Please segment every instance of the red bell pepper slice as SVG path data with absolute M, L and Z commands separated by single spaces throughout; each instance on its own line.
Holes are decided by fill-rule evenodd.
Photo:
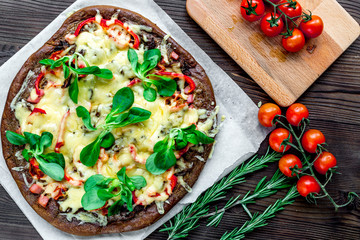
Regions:
M 63 51 L 64 50 L 59 50 L 61 51 L 57 51 L 51 54 L 52 55 L 48 58 L 54 60 L 55 61 L 61 58 L 62 56 L 61 55 Z
M 58 136 L 54 151 L 58 153 L 59 153 L 60 149 L 64 144 L 64 135 L 66 124 L 66 120 L 67 118 L 70 114 L 70 110 L 68 110 L 63 116 L 63 117 L 60 124 Z
M 35 82 L 35 86 L 36 94 L 41 97 L 42 96 L 44 95 L 44 90 L 40 89 L 39 86 L 40 82 L 43 78 L 45 75 L 45 74 L 41 72 L 38 76 Z
M 34 108 L 30 115 L 30 116 L 36 113 L 45 114 L 46 114 L 46 111 L 40 108 Z
M 143 203 L 139 201 L 135 194 L 135 191 L 132 191 L 133 202 L 138 205 L 143 205 Z
M 107 21 L 112 21 L 110 20 L 101 19 L 100 26 L 101 26 L 106 29 L 115 24 L 119 25 L 125 29 L 134 39 L 134 41 L 133 48 L 138 49 L 140 44 L 140 41 L 138 37 L 128 26 L 124 26 L 124 25 L 120 20 L 116 19 L 115 18 L 114 24 L 112 24 L 109 26 L 106 25 Z M 75 31 L 74 35 L 77 37 L 80 33 L 81 29 L 86 25 L 93 22 L 96 22 L 96 18 L 94 17 L 83 21 L 83 22 L 80 23 Z
M 84 181 L 82 180 L 77 180 L 73 178 L 70 176 L 69 175 L 66 169 L 65 168 L 64 174 L 65 172 L 64 177 L 71 185 L 76 186 L 80 186 L 82 185 Z
M 160 71 L 158 72 L 156 72 L 155 75 L 163 76 L 167 76 L 171 78 L 177 78 L 184 79 L 189 85 L 190 89 L 186 90 L 185 91 L 186 94 L 188 94 L 192 92 L 196 87 L 195 82 L 189 77 L 183 74 L 170 72 Z
M 45 174 L 39 169 L 39 164 L 34 157 L 29 160 L 30 164 L 29 169 L 29 173 L 32 177 L 36 179 L 40 179 L 40 178 L 44 177 Z
M 60 197 L 65 196 L 66 188 L 61 184 L 59 184 L 55 189 L 52 194 L 52 198 L 54 198 L 54 200 L 58 200 Z
M 74 35 L 77 37 L 80 33 L 81 29 L 86 25 L 93 22 L 96 22 L 96 17 L 92 17 L 92 18 L 87 19 L 80 23 L 75 31 Z M 101 25 L 99 26 L 106 27 L 106 21 L 105 19 L 101 19 L 100 24 Z
M 157 65 L 157 67 L 161 70 L 159 71 L 164 72 L 166 69 L 164 65 L 159 62 Z
M 39 86 L 40 82 L 43 78 L 45 75 L 42 71 L 38 76 L 35 82 L 35 86 L 36 94 L 39 96 L 35 99 L 31 99 L 31 95 L 27 100 L 28 102 L 33 103 L 35 104 L 39 102 L 41 98 L 44 94 L 44 90 L 40 89 Z
M 137 84 L 141 82 L 142 81 L 138 78 L 134 78 L 136 79 L 131 80 L 129 84 L 128 83 L 127 87 L 130 87 Z
M 172 175 L 169 180 L 170 181 L 169 185 L 170 183 L 171 193 L 175 187 L 177 183 L 177 177 L 174 175 Z M 168 195 L 170 195 L 169 192 Z

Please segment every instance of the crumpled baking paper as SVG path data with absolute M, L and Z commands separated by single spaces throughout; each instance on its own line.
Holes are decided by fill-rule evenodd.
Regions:
M 220 108 L 219 116 L 227 116 L 216 139 L 215 151 L 212 157 L 206 164 L 192 192 L 186 195 L 173 209 L 157 222 L 147 228 L 137 231 L 119 234 L 110 234 L 91 237 L 81 237 L 68 234 L 57 229 L 43 219 L 30 207 L 22 196 L 6 165 L 2 152 L 0 159 L 0 182 L 12 198 L 44 239 L 99 239 L 103 240 L 108 239 L 143 239 L 176 214 L 187 204 L 193 202 L 205 190 L 212 185 L 219 179 L 227 174 L 238 165 L 256 152 L 268 132 L 257 123 L 257 107 L 251 100 L 233 81 L 230 77 L 207 56 L 158 5 L 151 0 L 78 0 L 62 13 L 48 26 L 0 68 L 0 79 L 2 86 L 0 90 L 0 102 L 4 103 L 11 83 L 17 73 L 27 58 L 44 44 L 60 27 L 69 14 L 83 7 L 94 5 L 111 5 L 129 9 L 141 14 L 155 23 L 164 31 L 172 36 L 176 41 L 193 55 L 206 71 L 212 83 L 215 93 L 217 103 Z M 2 112 L 5 107 L 2 103 L 0 110 Z

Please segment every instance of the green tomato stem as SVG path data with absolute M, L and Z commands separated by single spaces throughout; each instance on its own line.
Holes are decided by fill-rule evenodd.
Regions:
M 326 184 L 323 185 L 318 179 L 315 174 L 312 165 L 313 167 L 313 164 L 309 162 L 306 154 L 304 149 L 303 148 L 301 143 L 301 139 L 303 135 L 306 123 L 304 123 L 304 127 L 302 132 L 300 136 L 299 135 L 298 137 L 293 128 L 290 124 L 288 125 L 286 125 L 279 120 L 276 120 L 277 122 L 283 126 L 288 130 L 289 130 L 290 134 L 292 134 L 294 139 L 295 139 L 298 146 L 296 149 L 297 150 L 301 153 L 305 162 L 309 169 L 311 174 L 309 175 L 312 176 L 314 178 L 319 185 L 324 194 L 330 201 L 334 206 L 336 211 L 340 206 L 341 208 L 341 205 L 338 205 L 329 194 L 325 188 L 326 185 L 331 178 L 332 174 L 330 177 L 326 183 Z M 318 155 L 316 159 L 314 161 L 320 156 Z M 307 174 L 302 173 L 305 175 Z M 346 203 L 345 207 L 347 205 Z
M 282 16 L 283 14 L 285 18 L 285 22 L 287 31 L 289 30 L 288 21 L 286 20 L 290 20 L 297 28 L 298 26 L 293 19 L 300 17 L 301 17 L 301 15 L 293 17 L 290 17 L 284 13 L 281 9 L 277 8 L 280 6 L 288 3 L 288 2 L 277 4 L 274 3 L 269 0 L 265 0 L 265 2 L 266 2 L 273 6 L 274 8 L 274 12 L 276 15 L 277 11 L 281 12 Z

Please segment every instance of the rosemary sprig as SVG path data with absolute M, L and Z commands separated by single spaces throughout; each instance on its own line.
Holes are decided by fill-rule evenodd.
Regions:
M 172 219 L 169 222 L 160 232 L 166 231 L 169 234 L 168 239 L 178 239 L 187 237 L 190 231 L 198 227 L 197 224 L 201 217 L 207 215 L 209 211 L 209 207 L 210 203 L 223 199 L 226 197 L 227 190 L 231 189 L 235 185 L 245 182 L 244 175 L 251 173 L 266 167 L 268 163 L 274 162 L 280 160 L 281 154 L 274 152 L 269 153 L 269 148 L 265 155 L 259 158 L 257 155 L 244 163 L 235 169 L 226 177 L 225 177 L 215 184 L 201 195 L 195 202 L 186 207 Z
M 249 210 L 248 210 L 246 205 L 251 203 L 255 203 L 255 200 L 258 199 L 267 197 L 277 193 L 277 190 L 287 188 L 292 186 L 290 183 L 289 178 L 285 177 L 278 169 L 273 176 L 269 181 L 265 182 L 266 176 L 258 183 L 252 195 L 250 190 L 240 201 L 239 199 L 241 195 L 240 195 L 235 198 L 231 198 L 222 209 L 216 211 L 203 216 L 203 218 L 208 217 L 210 221 L 206 226 L 218 226 L 226 210 L 238 205 L 241 205 L 249 216 L 251 218 L 253 217 Z
M 239 240 L 245 238 L 245 234 L 249 233 L 256 229 L 267 225 L 267 220 L 274 217 L 276 213 L 284 209 L 284 206 L 289 205 L 293 203 L 295 198 L 299 196 L 299 194 L 297 191 L 295 184 L 288 192 L 286 196 L 282 199 L 278 199 L 274 204 L 267 207 L 263 213 L 258 213 L 254 214 L 250 221 L 245 222 L 241 228 L 236 228 L 232 231 L 228 233 L 226 232 L 221 238 L 221 240 L 229 240 L 227 239 L 235 240 Z

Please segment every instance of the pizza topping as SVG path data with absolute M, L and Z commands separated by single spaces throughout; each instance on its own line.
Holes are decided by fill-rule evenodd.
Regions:
M 166 178 L 169 180 L 168 185 L 166 188 L 166 193 L 169 195 L 171 195 L 178 181 L 178 179 L 174 174 L 174 170 L 173 168 L 171 172 L 170 172 L 168 177 Z
M 163 55 L 162 63 L 164 64 L 168 64 L 170 63 L 168 58 L 167 45 L 167 41 L 170 36 L 168 33 L 162 40 L 161 44 L 160 45 L 160 49 L 162 57 Z
M 30 188 L 29 190 L 33 193 L 36 194 L 40 194 L 43 190 L 43 188 L 39 185 L 34 183 Z
M 162 140 L 157 142 L 154 147 L 154 153 L 147 159 L 146 164 L 146 168 L 151 174 L 158 175 L 163 173 L 168 169 L 176 164 L 176 158 L 174 150 L 181 150 L 187 148 L 188 144 L 192 144 L 196 145 L 200 143 L 207 144 L 213 143 L 214 139 L 210 138 L 200 131 L 196 130 L 196 125 L 194 124 L 188 127 L 180 129 L 181 128 L 175 128 L 171 129 L 169 135 Z
M 75 186 L 79 186 L 83 185 L 84 180 L 83 182 L 83 180 L 79 180 L 75 179 L 74 178 L 70 176 L 70 174 L 65 167 L 64 176 L 64 177 L 66 180 L 67 181 L 72 185 Z
M 61 121 L 59 129 L 58 136 L 54 151 L 58 153 L 60 152 L 60 148 L 65 144 L 64 137 L 65 130 L 66 124 L 66 120 L 69 116 L 70 114 L 70 110 L 68 110 L 63 116 Z
M 110 199 L 116 198 L 120 195 L 120 199 L 117 199 L 108 209 L 108 215 L 110 216 L 118 213 L 123 205 L 126 204 L 129 211 L 133 210 L 132 202 L 133 202 L 132 196 L 132 192 L 136 189 L 140 189 L 146 186 L 147 182 L 143 176 L 136 176 L 128 177 L 126 174 L 126 169 L 124 166 L 117 174 L 117 178 L 107 178 L 99 174 L 91 176 L 86 182 L 84 188 L 86 192 L 83 196 L 81 202 L 82 205 L 85 210 L 93 210 L 102 208 L 107 202 Z
M 106 226 L 108 222 L 107 219 L 107 217 L 101 214 L 99 214 L 95 212 L 79 212 L 75 214 L 73 213 L 60 213 L 60 215 L 65 215 L 68 221 L 71 222 L 73 218 L 81 222 L 78 224 L 89 223 L 96 223 L 100 225 L 101 226 Z
M 49 200 L 50 200 L 49 197 L 45 196 L 46 195 L 42 195 L 38 198 L 38 202 L 42 207 L 46 208 L 47 205 Z
M 192 188 L 184 181 L 183 176 L 179 176 L 178 179 L 179 184 L 183 187 L 184 187 L 184 189 L 188 192 L 192 192 Z
M 160 201 L 155 201 L 156 207 L 157 205 L 157 209 L 159 213 L 160 214 L 164 214 L 165 213 L 164 208 L 164 202 Z
M 151 112 L 144 109 L 135 107 L 131 108 L 134 102 L 134 93 L 129 87 L 125 87 L 117 91 L 113 99 L 112 109 L 109 114 L 106 116 L 104 124 L 98 126 L 98 128 L 102 128 L 103 130 L 97 138 L 83 149 L 80 154 L 80 161 L 85 165 L 90 167 L 95 164 L 99 157 L 100 151 L 100 147 L 109 148 L 114 144 L 115 139 L 111 131 L 116 128 L 124 127 L 131 124 L 139 123 L 146 120 L 150 118 Z M 81 106 L 77 108 L 77 115 L 82 118 L 85 125 L 89 130 L 98 130 L 95 128 L 90 124 L 90 116 L 88 111 L 83 107 Z
M 90 66 L 86 59 L 79 53 L 76 53 L 71 56 L 65 56 L 55 61 L 51 59 L 44 59 L 39 62 L 40 64 L 51 67 L 49 69 L 54 69 L 62 66 L 64 74 L 64 78 L 67 79 L 71 73 L 72 78 L 72 82 L 69 87 L 69 96 L 73 102 L 77 104 L 78 102 L 79 89 L 78 82 L 79 77 L 83 77 L 91 74 L 96 76 L 100 78 L 109 79 L 113 78 L 112 72 L 108 69 L 102 69 L 97 66 Z M 81 59 L 85 63 L 86 67 L 82 64 Z
M 116 45 L 119 49 L 123 49 L 127 48 L 130 43 L 131 39 L 130 35 L 127 34 L 126 30 L 122 27 L 118 25 L 115 24 L 110 27 L 109 28 L 107 31 L 110 38 L 114 41 Z
M 42 114 L 46 114 L 46 111 L 40 108 L 34 108 L 30 115 L 28 116 L 30 116 L 36 113 Z
M 101 27 L 107 31 L 109 35 L 115 42 L 120 49 L 127 47 L 130 42 L 130 37 L 127 36 L 127 33 L 131 35 L 133 38 L 134 42 L 132 47 L 138 50 L 140 42 L 138 37 L 130 28 L 127 24 L 125 24 L 119 20 L 114 18 L 107 20 L 103 19 L 102 17 L 98 15 L 97 17 L 90 18 L 80 23 L 75 31 L 74 36 L 77 37 L 80 33 L 81 29 L 86 25 L 92 23 L 96 23 L 100 24 Z M 69 43 L 72 44 L 73 40 L 71 35 L 66 40 L 70 39 Z M 121 29 L 118 28 L 120 27 Z
M 74 33 L 74 36 L 77 37 L 80 33 L 80 32 L 84 26 L 91 23 L 95 23 L 100 24 L 101 27 L 107 27 L 106 24 L 106 20 L 101 17 L 101 15 L 96 15 L 98 16 L 87 19 L 80 23 Z
M 35 89 L 36 97 L 34 97 L 30 95 L 28 99 L 27 100 L 28 102 L 36 104 L 37 103 L 38 103 L 44 94 L 44 90 L 40 89 L 39 86 L 39 85 L 41 81 L 44 77 L 45 74 L 42 71 L 38 76 L 35 82 Z
M 30 160 L 29 173 L 32 177 L 34 179 L 40 179 L 44 177 L 44 173 L 39 169 L 39 165 L 35 158 L 33 158 L 31 159 Z
M 11 131 L 6 131 L 6 136 L 9 142 L 15 145 L 22 145 L 29 144 L 30 148 L 28 149 L 25 148 L 22 153 L 23 157 L 33 165 L 36 169 L 39 168 L 42 172 L 46 174 L 50 177 L 57 181 L 61 181 L 63 179 L 64 175 L 65 160 L 63 155 L 55 152 L 44 154 L 43 153 L 45 149 L 51 146 L 53 137 L 52 133 L 46 132 L 42 132 L 41 136 L 27 132 L 24 132 L 24 136 Z M 36 158 L 36 165 L 34 163 Z
M 179 55 L 174 51 L 173 50 L 170 54 L 170 57 L 175 60 L 178 60 L 179 59 Z
M 144 90 L 143 95 L 146 100 L 150 102 L 154 102 L 157 97 L 157 93 L 155 89 L 150 86 L 154 85 L 159 93 L 159 95 L 167 97 L 172 96 L 176 90 L 177 86 L 176 82 L 169 78 L 160 76 L 160 75 L 149 74 L 149 72 L 155 68 L 159 62 L 161 58 L 161 54 L 160 50 L 156 49 L 152 49 L 144 52 L 144 60 L 141 65 L 138 61 L 138 56 L 135 50 L 129 48 L 127 56 L 133 70 L 135 74 L 138 78 L 142 80 L 143 84 L 142 83 Z
M 189 85 L 189 86 L 185 88 L 185 93 L 188 94 L 194 91 L 196 87 L 196 85 L 194 81 L 189 77 L 183 74 L 175 73 L 171 72 L 167 72 L 159 71 L 161 72 L 156 72 L 155 75 L 164 76 L 171 77 L 169 78 L 175 79 L 173 78 L 184 79 Z

